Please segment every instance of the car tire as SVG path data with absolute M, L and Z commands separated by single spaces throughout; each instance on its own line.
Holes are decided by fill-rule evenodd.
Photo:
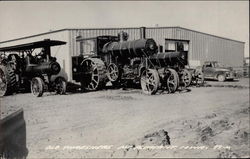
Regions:
M 221 74 L 220 76 L 219 74 L 217 78 L 219 82 L 224 82 L 225 80 L 225 75 Z

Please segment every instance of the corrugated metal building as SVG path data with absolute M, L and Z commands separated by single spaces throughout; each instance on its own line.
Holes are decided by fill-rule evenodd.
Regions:
M 233 67 L 238 70 L 243 68 L 244 54 L 244 42 L 239 41 L 221 37 L 188 29 L 180 27 L 146 27 L 145 32 L 146 38 L 152 38 L 156 40 L 157 44 L 162 46 L 165 51 L 165 44 L 168 39 L 184 40 L 189 40 L 189 52 L 188 59 L 190 63 L 197 61 L 201 63 L 208 60 L 216 60 Z M 88 38 L 103 35 L 116 35 L 123 30 L 129 34 L 129 40 L 139 39 L 141 36 L 141 28 L 106 28 L 84 29 L 65 29 L 53 31 L 21 38 L 0 42 L 0 47 L 15 45 L 24 43 L 46 39 L 60 40 L 68 42 L 65 45 L 52 48 L 52 55 L 57 57 L 58 61 L 61 65 L 67 76 L 70 82 L 72 78 L 71 56 L 79 55 L 79 49 L 76 43 L 76 37 L 81 36 L 84 38 Z

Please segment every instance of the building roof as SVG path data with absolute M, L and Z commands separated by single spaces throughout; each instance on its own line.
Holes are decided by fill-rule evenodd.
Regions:
M 241 41 L 228 38 L 215 35 L 207 33 L 202 32 L 189 29 L 181 27 L 178 28 L 182 29 L 194 32 L 203 34 L 215 37 L 223 39 L 237 42 L 244 43 L 246 42 Z
M 27 39 L 30 38 L 39 36 L 48 34 L 64 31 L 68 29 L 61 29 L 59 30 L 51 31 L 42 33 L 29 36 L 27 36 L 19 38 L 9 40 L 3 41 L 0 42 L 0 44 L 1 44 L 14 41 L 19 40 Z
M 37 48 L 49 47 L 54 46 L 63 45 L 67 43 L 63 41 L 54 40 L 46 39 L 42 41 L 31 42 L 33 43 L 27 43 L 19 45 L 17 45 L 6 47 L 0 48 L 0 51 L 4 51 L 2 52 L 9 51 L 18 51 L 29 50 Z
M 98 29 L 106 30 L 110 30 L 125 29 L 123 30 L 128 29 L 138 29 L 141 27 L 125 27 L 123 28 L 68 28 L 56 30 L 42 33 L 29 36 L 27 36 L 19 38 L 3 41 L 0 42 L 0 44 L 14 41 L 19 40 L 35 37 L 48 34 L 64 31 L 69 30 L 100 30 Z M 156 29 L 173 28 L 177 28 L 185 30 L 194 32 L 203 34 L 219 38 L 232 41 L 243 43 L 246 43 L 244 42 L 228 38 L 217 36 L 215 35 L 202 32 L 189 29 L 177 26 L 173 26 L 171 27 L 146 27 L 146 29 Z

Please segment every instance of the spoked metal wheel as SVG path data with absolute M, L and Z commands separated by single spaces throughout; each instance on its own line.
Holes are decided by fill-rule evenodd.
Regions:
M 56 93 L 61 95 L 66 93 L 66 82 L 64 78 L 60 77 L 56 79 L 55 82 L 55 87 Z
M 34 96 L 39 97 L 41 97 L 43 95 L 44 89 L 44 84 L 43 80 L 39 77 L 36 77 L 32 79 L 31 84 L 31 92 Z
M 108 72 L 107 73 L 108 79 L 112 82 L 116 82 L 119 78 L 119 69 L 117 65 L 113 63 L 111 63 L 108 67 Z
M 152 69 L 150 69 L 143 71 L 143 72 L 141 76 L 141 81 L 140 79 L 142 91 L 146 94 L 152 95 L 156 93 L 158 89 L 160 81 L 158 72 L 156 70 Z
M 82 64 L 82 67 L 86 67 L 83 69 L 87 72 L 85 77 L 83 78 L 81 83 L 83 88 L 87 90 L 96 90 L 104 86 L 106 77 L 106 68 L 104 63 L 102 60 L 95 58 L 90 58 L 85 60 L 84 60 Z
M 16 76 L 14 72 L 11 67 L 7 66 L 0 65 L 0 96 L 8 95 L 13 93 L 17 89 L 16 87 L 17 85 Z
M 184 70 L 181 70 L 180 75 L 180 87 L 181 89 L 185 89 L 186 87 L 190 86 L 192 80 L 192 76 L 190 72 L 186 69 L 182 69 Z
M 167 78 L 167 83 L 166 81 L 168 91 L 169 93 L 173 93 L 177 90 L 178 86 L 179 78 L 177 72 L 173 69 L 168 68 L 168 69 L 165 70 Z
M 200 86 L 202 86 L 204 83 L 204 74 L 201 70 L 197 70 L 195 73 L 195 85 Z

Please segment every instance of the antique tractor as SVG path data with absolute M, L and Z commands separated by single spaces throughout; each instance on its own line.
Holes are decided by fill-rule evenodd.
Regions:
M 95 90 L 102 87 L 109 81 L 114 85 L 120 85 L 124 82 L 128 81 L 139 82 L 144 93 L 149 94 L 155 94 L 159 88 L 167 88 L 170 92 L 174 92 L 178 86 L 178 76 L 175 70 L 168 68 L 164 68 L 159 66 L 155 66 L 151 61 L 150 57 L 158 52 L 157 45 L 153 39 L 142 39 L 127 41 L 128 37 L 127 33 L 122 32 L 117 36 L 100 36 L 93 38 L 85 39 L 80 37 L 76 38 L 80 48 L 80 56 L 76 56 L 72 57 L 73 80 L 80 82 L 83 89 L 91 90 Z
M 56 62 L 56 58 L 51 56 L 51 52 L 50 47 L 60 45 L 66 44 L 66 42 L 46 39 L 44 41 L 40 41 L 13 46 L 0 48 L 1 57 L 0 64 L 0 96 L 11 94 L 22 90 L 26 91 L 30 89 L 33 95 L 38 97 L 42 96 L 44 91 L 55 91 L 59 94 L 64 94 L 66 90 L 66 81 L 63 77 L 57 76 L 61 69 L 61 68 L 58 62 Z M 38 50 L 40 52 L 36 54 L 34 50 Z

